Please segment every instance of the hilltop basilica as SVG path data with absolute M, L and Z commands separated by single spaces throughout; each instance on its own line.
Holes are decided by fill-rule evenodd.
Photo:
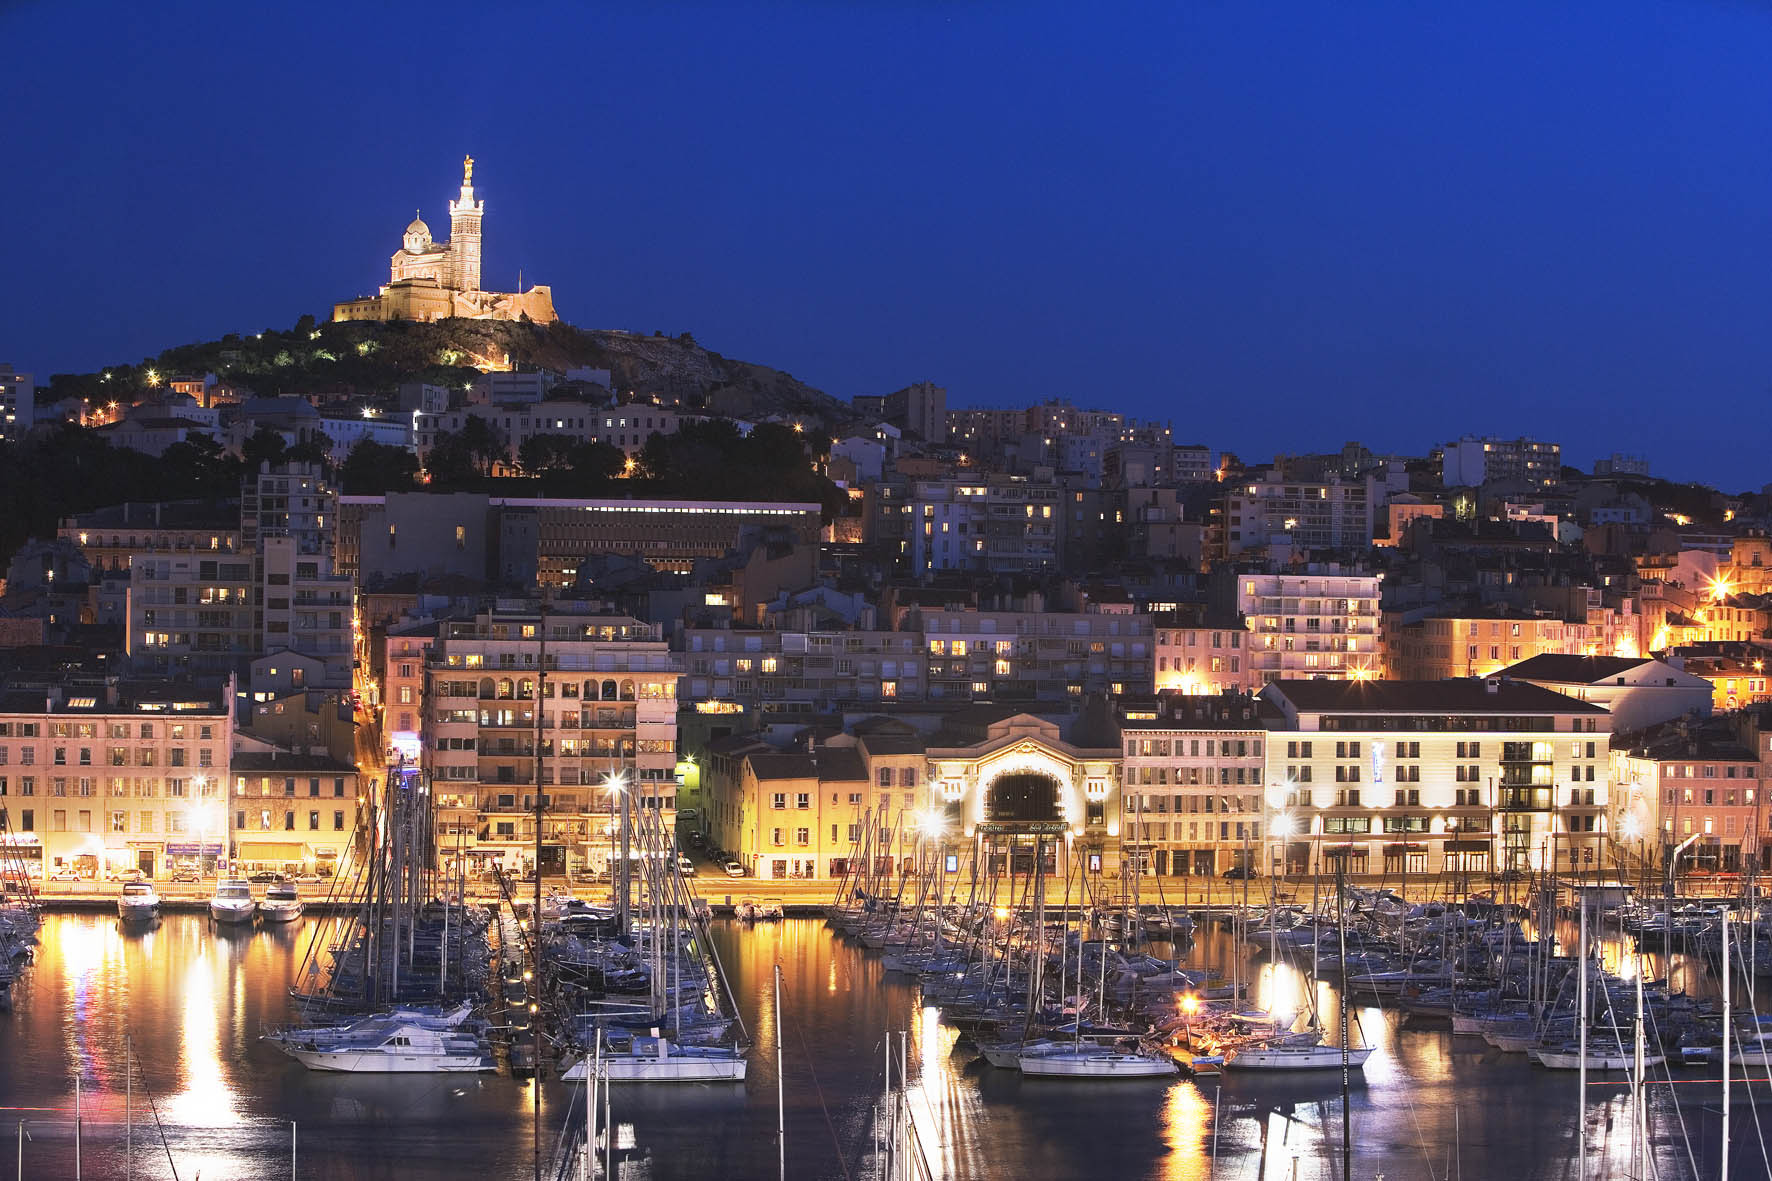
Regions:
M 333 320 L 436 320 L 450 317 L 551 322 L 557 319 L 549 287 L 537 286 L 515 294 L 481 290 L 483 201 L 476 198 L 473 183 L 473 157 L 466 157 L 459 199 L 449 202 L 450 240 L 435 242 L 426 223 L 418 216 L 406 227 L 401 248 L 392 255 L 389 280 L 376 295 L 335 304 Z

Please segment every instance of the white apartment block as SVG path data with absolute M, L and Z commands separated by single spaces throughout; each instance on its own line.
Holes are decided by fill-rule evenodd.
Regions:
M 1052 484 L 995 475 L 962 480 L 917 480 L 904 487 L 881 486 L 875 538 L 895 548 L 912 573 L 920 575 L 939 570 L 966 570 L 982 572 L 1033 572 L 1058 567 L 1062 540 L 1060 489 Z
M 38 874 L 69 868 L 99 878 L 108 870 L 135 869 L 159 876 L 173 863 L 201 861 L 209 865 L 226 854 L 228 779 L 232 731 L 232 681 L 207 689 L 162 682 L 151 684 L 92 678 L 12 687 L 0 699 L 0 806 L 8 863 L 25 864 Z
M 1610 716 L 1604 709 L 1524 682 L 1472 678 L 1435 681 L 1283 681 L 1266 687 L 1261 696 L 1271 715 L 1267 765 L 1270 845 L 1263 866 L 1290 875 L 1333 872 L 1339 860 L 1351 873 L 1387 875 L 1552 868 L 1560 872 L 1591 872 L 1610 867 L 1606 860 Z
M 1207 697 L 1183 697 L 1165 694 L 1157 708 L 1129 707 L 1123 714 L 1122 856 L 1138 858 L 1145 872 L 1161 876 L 1217 876 L 1240 864 L 1260 865 L 1264 823 L 1268 734 L 1254 698 L 1234 693 Z
M 430 649 L 422 713 L 423 763 L 436 798 L 439 856 L 501 861 L 513 870 L 534 858 L 538 750 L 543 827 L 541 843 L 544 872 L 603 865 L 609 855 L 615 802 L 611 781 L 623 783 L 636 807 L 660 809 L 667 827 L 674 824 L 678 663 L 655 626 L 626 616 L 595 614 L 556 603 L 542 615 L 533 604 L 508 603 L 464 621 L 444 621 Z
M 1229 606 L 1242 615 L 1251 634 L 1245 639 L 1248 658 L 1263 683 L 1286 679 L 1346 679 L 1378 676 L 1381 577 L 1332 564 L 1312 565 L 1298 573 L 1236 572 Z
M 1292 551 L 1329 549 L 1363 551 L 1371 546 L 1374 533 L 1374 510 L 1379 498 L 1377 479 L 1370 477 L 1346 481 L 1332 477 L 1323 483 L 1254 479 L 1227 490 L 1225 498 L 1225 549 L 1231 557 L 1252 550 L 1289 547 Z
M 681 414 L 675 410 L 639 403 L 601 409 L 580 401 L 544 401 L 531 404 L 472 405 L 456 410 L 433 413 L 415 410 L 412 414 L 413 439 L 422 462 L 441 433 L 459 433 L 469 417 L 480 417 L 499 432 L 508 444 L 508 453 L 513 461 L 521 444 L 540 435 L 566 436 L 580 443 L 601 442 L 618 448 L 631 456 L 638 454 L 652 434 L 674 435 L 685 421 L 699 421 L 706 416 Z
M 1510 440 L 1493 437 L 1466 436 L 1444 446 L 1442 450 L 1442 484 L 1448 488 L 1476 486 L 1495 481 L 1519 481 L 1536 488 L 1553 488 L 1561 482 L 1561 445 L 1522 437 Z

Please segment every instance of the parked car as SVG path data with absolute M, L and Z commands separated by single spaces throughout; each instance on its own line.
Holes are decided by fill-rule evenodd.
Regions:
M 321 883 L 324 879 L 318 873 L 302 873 L 304 874 L 295 875 L 292 880 L 296 885 L 316 885 Z
M 688 876 L 695 876 L 697 871 L 695 866 L 690 858 L 684 855 L 679 855 L 677 859 L 678 868 L 683 875 Z
M 62 882 L 79 882 L 84 880 L 80 874 L 74 870 L 65 868 L 52 872 L 49 876 L 49 881 Z
M 199 883 L 202 879 L 202 873 L 196 868 L 185 867 L 175 870 L 171 876 L 171 882 L 178 884 L 184 884 Z
M 249 875 L 248 881 L 255 884 L 264 884 L 281 882 L 285 879 L 283 874 L 266 870 Z
M 724 872 L 730 877 L 742 877 L 746 876 L 746 870 L 740 863 L 734 860 L 727 860 L 723 866 Z
M 1229 867 L 1221 876 L 1226 879 L 1239 880 L 1252 880 L 1258 876 L 1256 869 L 1251 866 L 1242 865 Z

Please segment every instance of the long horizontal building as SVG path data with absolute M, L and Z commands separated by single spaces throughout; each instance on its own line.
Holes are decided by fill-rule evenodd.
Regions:
M 233 684 L 197 685 L 166 680 L 127 682 L 114 678 L 70 676 L 10 685 L 0 699 L 0 869 L 7 876 L 22 870 L 33 876 L 68 868 L 96 878 L 108 870 L 139 869 L 153 876 L 176 862 L 212 864 L 227 851 Z
M 822 507 L 816 503 L 592 498 L 526 498 L 416 492 L 340 497 L 335 545 L 339 570 L 355 575 L 363 587 L 391 577 L 456 575 L 478 580 L 557 587 L 572 586 L 583 561 L 591 554 L 612 553 L 638 557 L 659 570 L 687 573 L 697 559 L 718 558 L 737 548 L 746 530 L 772 532 L 797 543 L 817 543 L 822 529 Z
M 1339 861 L 1351 873 L 1524 871 L 1541 867 L 1588 872 L 1608 866 L 1604 860 L 1611 718 L 1606 709 L 1535 685 L 1496 677 L 1431 681 L 1278 681 L 1260 694 L 1268 711 L 1268 867 L 1291 874 L 1331 872 Z

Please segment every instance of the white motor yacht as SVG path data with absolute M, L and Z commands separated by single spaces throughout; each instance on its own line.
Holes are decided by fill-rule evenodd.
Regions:
M 479 1038 L 404 1021 L 390 1020 L 363 1024 L 348 1035 L 308 1040 L 295 1035 L 275 1044 L 309 1069 L 330 1072 L 359 1073 L 405 1073 L 484 1072 L 496 1069 Z
M 285 881 L 270 885 L 258 906 L 258 914 L 266 922 L 289 922 L 303 915 L 304 905 L 295 884 Z
M 160 900 L 152 885 L 146 882 L 132 882 L 124 885 L 117 902 L 118 918 L 125 923 L 150 923 L 160 918 Z
M 683 1082 L 742 1081 L 746 1078 L 747 1061 L 737 1047 L 720 1045 L 678 1045 L 663 1037 L 636 1037 L 629 1053 L 604 1053 L 601 1064 L 610 1082 Z M 563 1082 L 583 1082 L 586 1070 L 585 1060 L 581 1058 L 562 1075 Z
M 241 879 L 225 879 L 218 882 L 216 890 L 209 902 L 211 918 L 218 922 L 235 924 L 252 922 L 257 912 L 257 905 L 252 895 L 250 883 Z

